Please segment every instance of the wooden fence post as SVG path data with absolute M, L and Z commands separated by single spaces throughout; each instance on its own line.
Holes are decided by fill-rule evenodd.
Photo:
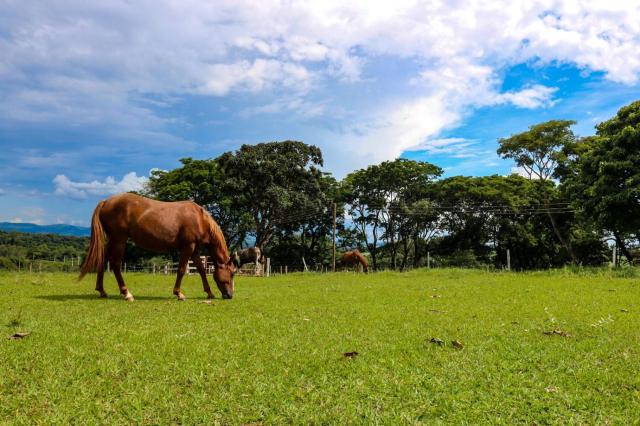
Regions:
M 430 265 L 431 261 L 430 257 L 430 253 L 428 250 L 427 255 L 427 267 L 429 270 L 431 266 Z
M 268 277 L 270 276 L 271 268 L 270 262 L 270 258 L 266 258 L 266 277 Z
M 507 255 L 507 270 L 510 271 L 511 271 L 511 266 L 510 251 L 508 248 L 506 253 Z
M 285 268 L 284 272 L 285 270 L 285 272 L 283 273 L 288 274 L 288 265 L 285 265 L 284 269 Z

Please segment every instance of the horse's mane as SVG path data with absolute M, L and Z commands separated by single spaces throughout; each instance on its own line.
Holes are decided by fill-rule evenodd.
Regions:
M 229 254 L 227 245 L 225 237 L 220 227 L 217 223 L 207 211 L 203 207 L 202 211 L 206 222 L 208 223 L 211 242 L 218 250 L 221 250 L 226 262 L 229 258 Z

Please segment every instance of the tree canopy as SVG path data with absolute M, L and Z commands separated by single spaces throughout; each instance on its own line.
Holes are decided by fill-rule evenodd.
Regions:
M 525 175 L 455 176 L 442 177 L 443 170 L 432 163 L 399 158 L 353 171 L 340 181 L 322 171 L 323 157 L 319 148 L 299 141 L 270 142 L 244 146 L 211 159 L 183 158 L 179 167 L 171 171 L 153 170 L 145 194 L 166 201 L 192 200 L 208 209 L 221 226 L 231 246 L 258 245 L 271 257 L 274 265 L 330 266 L 333 227 L 332 206 L 336 206 L 337 246 L 344 250 L 358 248 L 370 258 L 374 269 L 420 267 L 429 262 L 436 265 L 504 267 L 509 252 L 512 268 L 523 269 L 558 267 L 566 264 L 599 265 L 607 261 L 607 241 L 614 240 L 630 263 L 640 242 L 640 101 L 621 108 L 615 116 L 597 125 L 595 136 L 579 138 L 571 130 L 574 120 L 553 120 L 530 126 L 528 130 L 499 140 L 498 154 L 522 169 Z M 48 238 L 44 241 L 11 235 L 0 241 L 1 265 L 11 265 L 27 257 L 43 258 L 76 254 L 86 241 L 76 243 Z M 151 255 L 129 246 L 126 256 L 131 262 Z

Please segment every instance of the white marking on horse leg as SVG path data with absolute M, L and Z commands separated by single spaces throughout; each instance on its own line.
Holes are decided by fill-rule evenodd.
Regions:
M 134 297 L 127 289 L 127 292 L 125 296 L 124 295 L 125 300 L 129 301 L 131 301 L 129 302 L 134 301 Z

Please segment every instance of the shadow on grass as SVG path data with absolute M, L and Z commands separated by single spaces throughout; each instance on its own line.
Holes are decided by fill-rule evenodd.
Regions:
M 124 298 L 118 295 L 110 295 L 106 298 L 101 298 L 96 295 L 88 294 L 57 294 L 53 295 L 44 295 L 34 296 L 34 298 L 44 300 L 60 302 L 78 300 L 92 300 L 98 302 L 104 302 L 115 301 L 121 303 L 125 302 Z M 136 301 L 150 300 L 169 301 L 174 301 L 178 302 L 176 298 L 171 296 L 156 296 L 134 295 Z M 187 302 L 195 300 L 198 301 L 203 300 L 207 300 L 206 297 L 187 297 Z M 219 298 L 214 299 L 215 300 L 223 300 Z

